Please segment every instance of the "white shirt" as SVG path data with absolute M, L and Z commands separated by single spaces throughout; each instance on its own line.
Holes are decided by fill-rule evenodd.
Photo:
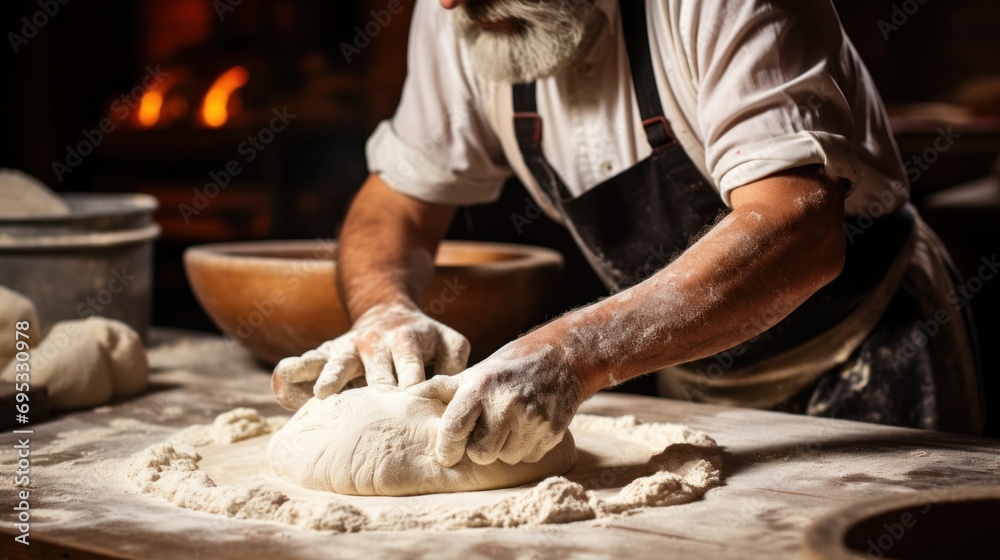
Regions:
M 724 0 L 646 0 L 646 9 L 653 64 L 662 105 L 681 146 L 728 203 L 730 191 L 782 170 L 820 163 L 829 177 L 847 179 L 854 186 L 845 205 L 849 214 L 892 210 L 902 203 L 908 192 L 906 176 L 876 87 L 842 29 L 830 0 L 798 0 L 791 2 Z M 395 117 L 380 124 L 366 145 L 369 168 L 397 191 L 428 202 L 458 205 L 494 202 L 510 173 L 515 173 L 550 216 L 554 211 L 523 162 L 513 130 L 511 86 L 478 79 L 471 70 L 466 50 L 453 29 L 451 13 L 434 0 L 417 0 L 409 40 L 407 79 Z M 543 119 L 543 149 L 546 157 L 576 196 L 643 160 L 651 153 L 636 105 L 617 0 L 594 0 L 604 19 L 601 33 L 569 67 L 537 83 L 538 110 Z

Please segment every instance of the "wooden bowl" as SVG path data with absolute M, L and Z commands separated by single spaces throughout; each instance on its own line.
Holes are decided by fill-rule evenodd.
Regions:
M 189 282 L 202 307 L 222 331 L 243 344 L 256 357 L 272 365 L 287 356 L 299 355 L 345 333 L 351 326 L 339 300 L 335 278 L 336 242 L 326 240 L 257 242 L 203 245 L 189 248 L 183 256 Z M 468 337 L 472 347 L 470 364 L 482 359 L 536 323 L 561 271 L 564 259 L 557 252 L 539 247 L 489 243 L 444 241 L 439 249 L 434 276 L 420 306 L 424 312 Z
M 956 486 L 891 496 L 849 506 L 817 520 L 807 532 L 805 540 L 805 558 L 818 560 L 877 559 L 883 559 L 1000 558 L 1000 486 Z

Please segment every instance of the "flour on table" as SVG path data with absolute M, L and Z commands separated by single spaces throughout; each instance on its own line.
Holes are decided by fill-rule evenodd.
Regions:
M 217 416 L 213 423 L 208 425 L 193 425 L 174 436 L 171 441 L 176 441 L 182 445 L 201 446 L 216 444 L 229 444 L 264 435 L 271 434 L 279 430 L 288 420 L 283 417 L 262 418 L 255 409 L 241 407 L 224 413 Z
M 609 418 L 579 414 L 571 425 L 579 449 L 585 452 L 574 468 L 563 476 L 552 476 L 533 485 L 489 492 L 411 497 L 375 498 L 347 496 L 298 488 L 260 466 L 262 472 L 219 483 L 201 468 L 202 456 L 214 444 L 272 434 L 285 422 L 284 418 L 265 418 L 245 407 L 220 415 L 213 424 L 191 427 L 133 457 L 125 466 L 125 474 L 144 493 L 161 498 L 185 508 L 240 519 L 275 522 L 309 530 L 348 532 L 367 530 L 439 530 L 484 527 L 518 527 L 601 519 L 629 513 L 643 508 L 673 505 L 693 501 L 720 482 L 720 450 L 710 437 L 680 425 L 640 423 L 633 417 Z M 619 453 L 630 447 L 643 450 L 641 460 L 619 459 Z M 391 503 L 390 507 L 374 508 L 372 500 Z M 254 443 L 252 438 L 236 445 Z

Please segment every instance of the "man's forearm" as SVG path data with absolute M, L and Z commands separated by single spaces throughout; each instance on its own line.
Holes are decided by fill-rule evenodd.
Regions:
M 743 196 L 741 203 L 736 205 L 738 189 L 734 194 L 734 211 L 679 258 L 647 280 L 623 292 L 565 316 L 527 335 L 539 341 L 563 341 L 568 365 L 580 376 L 586 395 L 656 369 L 712 355 L 754 337 L 783 319 L 816 291 L 839 274 L 844 256 L 842 187 L 817 179 L 814 174 L 789 174 L 761 181 L 766 196 Z
M 454 214 L 455 208 L 421 202 L 392 191 L 377 175 L 371 175 L 352 204 L 339 237 L 337 276 L 338 289 L 343 305 L 353 321 L 374 305 L 387 304 L 416 305 L 433 274 L 435 252 Z

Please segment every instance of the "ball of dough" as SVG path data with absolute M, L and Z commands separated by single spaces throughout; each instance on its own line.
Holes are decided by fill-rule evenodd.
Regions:
M 25 340 L 28 344 L 29 348 L 33 348 L 41 342 L 37 334 L 40 330 L 37 312 L 32 302 L 21 294 L 0 285 L 0 336 L 10 337 L 8 344 L 0 344 L 0 369 L 12 361 L 18 351 L 15 345 L 15 328 L 17 323 L 27 321 L 30 328 L 26 332 L 28 338 L 20 338 L 16 340 Z
M 64 410 L 95 407 L 106 403 L 115 395 L 127 396 L 143 390 L 148 382 L 149 367 L 141 340 L 131 328 L 121 322 L 101 317 L 91 317 L 86 319 L 62 322 L 55 324 L 42 343 L 33 348 L 31 355 L 31 384 L 46 386 L 53 408 Z M 14 363 L 10 363 L 0 376 L 5 381 L 14 380 Z
M 19 171 L 10 169 L 0 169 L 0 200 L 5 201 L 0 206 L 0 217 L 44 217 L 67 216 L 72 212 L 66 202 L 57 196 L 36 178 Z
M 375 495 L 398 496 L 482 490 L 511 487 L 566 473 L 576 461 L 576 447 L 568 431 L 562 441 L 538 462 L 509 465 L 499 461 L 486 465 L 475 464 L 466 456 L 455 467 L 443 468 L 434 458 L 437 428 L 446 406 L 440 401 L 415 397 L 395 387 L 370 386 L 351 390 L 322 399 L 310 399 L 270 441 L 266 455 L 273 472 L 306 488 L 352 495 Z

